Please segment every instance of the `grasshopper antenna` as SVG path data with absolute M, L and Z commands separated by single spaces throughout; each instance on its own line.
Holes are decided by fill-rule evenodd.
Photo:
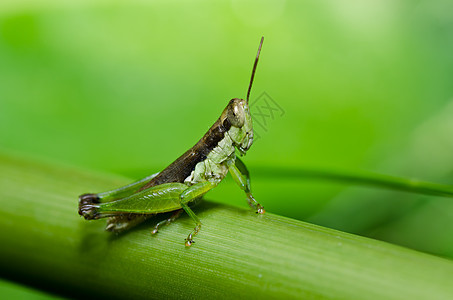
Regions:
M 258 50 L 254 64 L 252 71 L 252 73 L 248 89 L 247 94 L 246 100 L 248 104 L 249 102 L 249 98 L 253 81 L 254 79 L 256 69 L 259 58 L 260 53 L 262 45 L 264 40 L 264 36 L 262 36 L 259 46 Z

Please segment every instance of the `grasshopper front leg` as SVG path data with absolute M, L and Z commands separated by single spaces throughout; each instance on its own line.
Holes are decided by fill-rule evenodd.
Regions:
M 244 163 L 237 157 L 236 158 L 235 163 L 230 163 L 228 167 L 229 167 L 229 171 L 235 181 L 244 192 L 246 193 L 249 206 L 256 210 L 257 213 L 261 214 L 265 213 L 264 207 L 256 201 L 251 192 L 250 179 L 249 173 Z

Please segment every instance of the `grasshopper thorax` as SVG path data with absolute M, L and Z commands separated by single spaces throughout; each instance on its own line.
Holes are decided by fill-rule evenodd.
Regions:
M 252 119 L 250 113 L 249 106 L 246 100 L 237 98 L 230 100 L 227 106 L 224 110 L 220 118 L 222 123 L 225 128 L 229 128 L 228 132 L 229 136 L 233 142 L 240 152 L 244 154 L 250 147 L 253 142 L 253 132 Z

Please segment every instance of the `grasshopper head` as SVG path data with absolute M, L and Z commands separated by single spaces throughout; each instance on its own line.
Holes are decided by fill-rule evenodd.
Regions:
M 259 45 L 258 50 L 253 67 L 248 89 L 246 100 L 237 98 L 231 100 L 223 112 L 221 117 L 221 121 L 225 129 L 228 130 L 228 134 L 233 142 L 234 146 L 243 154 L 250 148 L 253 142 L 253 131 L 252 120 L 249 108 L 249 101 L 251 89 L 260 53 L 264 38 L 262 37 Z
M 252 119 L 250 113 L 249 106 L 246 100 L 237 98 L 231 100 L 223 112 L 221 117 L 222 123 L 224 127 L 229 128 L 228 133 L 234 144 L 237 149 L 243 154 L 249 149 L 253 142 L 253 132 Z

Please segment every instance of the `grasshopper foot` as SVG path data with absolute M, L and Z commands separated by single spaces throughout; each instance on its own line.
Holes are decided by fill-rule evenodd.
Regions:
M 189 240 L 189 236 L 186 240 L 185 238 L 185 246 L 187 247 L 189 247 L 194 243 L 196 242 L 192 240 L 192 238 L 191 236 Z
M 250 192 L 248 192 L 247 195 L 247 199 L 248 203 L 251 208 L 255 209 L 257 214 L 264 214 L 265 212 L 264 208 L 262 205 L 258 203 Z
M 256 213 L 259 214 L 264 214 L 265 212 L 264 207 L 259 204 L 258 204 L 256 208 Z
M 191 232 L 185 240 L 185 245 L 186 247 L 190 247 L 196 241 L 193 241 L 193 237 L 198 233 L 201 228 L 201 224 L 200 224 L 195 227 L 193 232 Z

